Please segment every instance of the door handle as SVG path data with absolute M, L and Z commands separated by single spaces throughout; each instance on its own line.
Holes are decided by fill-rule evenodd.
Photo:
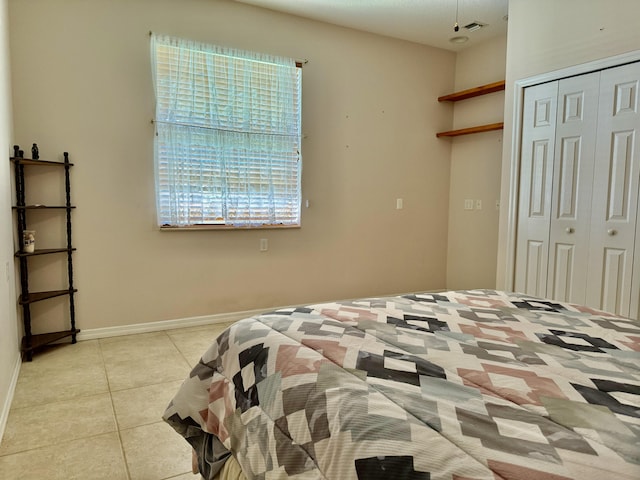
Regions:
M 566 231 L 567 234 L 573 234 L 575 231 L 573 227 L 567 227 L 565 231 Z
M 614 236 L 618 233 L 616 229 L 609 229 L 608 228 L 607 233 L 609 236 Z

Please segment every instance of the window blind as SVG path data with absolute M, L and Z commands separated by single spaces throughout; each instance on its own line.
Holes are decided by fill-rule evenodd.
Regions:
M 156 100 L 155 174 L 158 223 L 162 226 L 180 227 L 200 225 L 224 225 L 240 227 L 295 226 L 300 224 L 301 172 L 301 69 L 290 59 L 220 47 L 172 37 L 152 34 L 151 41 L 152 63 Z

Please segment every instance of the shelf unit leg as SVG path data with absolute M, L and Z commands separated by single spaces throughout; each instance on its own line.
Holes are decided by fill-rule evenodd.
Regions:
M 75 308 L 74 295 L 73 272 L 72 249 L 72 234 L 71 211 L 70 180 L 70 164 L 68 152 L 64 152 L 65 185 L 66 207 L 67 205 L 66 216 L 66 222 L 67 244 L 68 251 L 67 255 L 68 273 L 68 284 L 70 293 L 69 297 L 70 321 L 71 330 L 76 331 L 75 318 Z M 76 334 L 72 334 L 72 343 L 76 344 Z

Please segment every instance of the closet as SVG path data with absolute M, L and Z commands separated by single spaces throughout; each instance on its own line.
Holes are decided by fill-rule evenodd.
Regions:
M 630 64 L 529 87 L 524 90 L 515 273 L 515 289 L 525 293 L 589 306 L 638 319 L 640 297 L 640 238 L 639 229 L 640 137 L 640 118 L 638 93 L 640 78 L 640 62 Z

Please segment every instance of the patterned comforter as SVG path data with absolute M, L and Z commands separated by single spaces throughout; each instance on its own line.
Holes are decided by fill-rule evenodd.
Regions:
M 226 330 L 208 349 L 169 405 L 163 417 L 197 450 L 201 474 L 210 479 L 231 451 L 248 479 L 458 479 L 640 479 L 640 323 L 578 306 L 501 292 L 474 290 L 368 299 L 284 309 L 239 321 Z

